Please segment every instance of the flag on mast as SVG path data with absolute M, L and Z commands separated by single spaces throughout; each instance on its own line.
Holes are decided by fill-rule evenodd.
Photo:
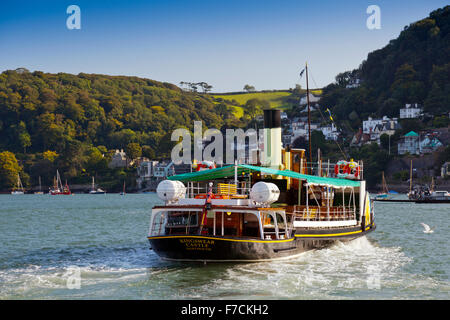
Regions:
M 305 70 L 305 69 L 304 67 L 302 71 L 301 69 L 300 75 L 299 73 L 301 79 Z
M 331 112 L 328 107 L 326 110 L 329 114 L 329 117 L 331 121 L 334 121 L 332 117 Z

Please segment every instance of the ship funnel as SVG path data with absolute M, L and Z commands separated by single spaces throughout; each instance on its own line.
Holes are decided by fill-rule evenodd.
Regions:
M 281 111 L 276 109 L 269 109 L 264 111 L 264 146 L 263 161 L 264 165 L 274 168 L 279 169 L 282 164 L 282 143 L 281 136 L 282 138 L 281 129 Z

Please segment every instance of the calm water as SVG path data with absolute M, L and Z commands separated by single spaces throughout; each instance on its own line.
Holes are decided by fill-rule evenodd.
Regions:
M 369 235 L 346 244 L 339 243 L 328 249 L 308 252 L 293 259 L 276 262 L 233 264 L 186 264 L 163 262 L 151 251 L 146 238 L 151 207 L 159 202 L 155 194 L 121 195 L 78 195 L 70 196 L 26 195 L 19 196 L 0 195 L 0 299 L 295 299 L 450 299 L 450 235 L 449 230 L 450 204 L 422 205 L 403 203 L 376 203 L 377 230 Z M 424 234 L 421 221 L 437 228 L 433 234 Z

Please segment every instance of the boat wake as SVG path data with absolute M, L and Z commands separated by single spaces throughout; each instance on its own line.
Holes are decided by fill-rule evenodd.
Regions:
M 399 248 L 382 248 L 371 243 L 365 236 L 349 242 L 339 242 L 330 248 L 305 252 L 304 254 L 289 260 L 246 264 L 236 264 L 227 268 L 221 278 L 213 279 L 192 293 L 181 298 L 195 298 L 200 295 L 218 299 L 271 299 L 276 298 L 299 299 L 319 299 L 354 298 L 355 291 L 361 292 L 358 298 L 372 297 L 372 292 L 386 285 L 392 279 L 397 278 L 403 266 L 411 262 L 410 258 L 406 257 Z
M 101 247 L 76 247 L 64 249 L 45 249 L 29 253 L 23 256 L 11 257 L 8 262 L 0 265 L 0 299 L 30 299 L 53 298 L 60 299 L 85 298 L 91 296 L 102 296 L 114 298 L 115 294 L 110 292 L 96 293 L 97 290 L 106 290 L 105 286 L 115 283 L 118 285 L 139 280 L 145 280 L 147 276 L 147 269 L 149 265 L 156 265 L 161 264 L 155 254 L 149 254 L 148 245 Z M 79 277 L 79 290 L 73 290 L 69 282 Z M 115 297 L 119 299 L 120 295 Z
M 412 261 L 399 247 L 381 247 L 364 237 L 348 242 L 339 242 L 330 248 L 310 251 L 288 260 L 266 262 L 229 264 L 217 263 L 205 264 L 164 262 L 144 244 L 110 247 L 80 247 L 65 249 L 42 250 L 8 260 L 8 265 L 0 264 L 0 299 L 83 299 L 97 297 L 104 299 L 294 299 L 372 299 L 411 298 L 411 292 L 420 293 L 420 297 L 435 296 L 436 290 L 446 292 L 440 283 L 430 278 L 405 271 Z M 80 287 L 75 289 L 67 287 L 69 278 L 76 276 L 79 271 Z

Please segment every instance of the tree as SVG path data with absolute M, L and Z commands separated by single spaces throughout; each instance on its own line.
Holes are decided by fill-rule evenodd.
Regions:
M 389 149 L 389 139 L 390 139 L 388 134 L 385 133 L 380 136 L 380 143 L 383 148 L 387 150 Z
M 335 77 L 336 83 L 338 86 L 346 88 L 345 87 L 350 83 L 351 77 L 351 71 L 345 71 L 347 72 L 340 73 Z
M 28 132 L 24 131 L 19 134 L 19 140 L 20 144 L 23 148 L 24 149 L 24 153 L 26 153 L 26 148 L 31 146 L 31 138 Z
M 220 103 L 216 105 L 216 110 L 219 115 L 224 119 L 227 119 L 229 117 L 230 113 L 228 107 L 225 103 Z
M 95 147 L 91 147 L 87 152 L 87 157 L 86 166 L 88 171 L 92 174 L 103 170 L 106 169 L 107 165 L 107 160 L 106 162 L 102 153 L 99 149 Z
M 249 92 L 253 92 L 255 91 L 255 87 L 248 84 L 246 84 L 243 89 L 248 92 L 251 93 Z
M 450 120 L 448 116 L 444 115 L 443 116 L 439 116 L 434 118 L 433 122 L 433 126 L 437 128 L 446 127 L 450 124 Z
M 244 106 L 244 114 L 250 121 L 254 121 L 258 115 L 263 113 L 262 109 L 270 107 L 270 105 L 267 101 L 256 98 L 255 98 L 248 100 Z M 256 128 L 256 121 L 255 123 L 255 130 Z
M 13 152 L 5 151 L 0 153 L 0 188 L 13 188 L 17 181 L 17 176 L 21 170 L 21 169 L 15 156 Z
M 425 89 L 424 84 L 420 81 L 418 81 L 418 76 L 416 71 L 412 65 L 405 63 L 398 68 L 395 73 L 395 79 L 391 87 L 392 97 L 400 101 L 402 104 L 407 103 L 413 103 L 418 101 L 422 101 L 424 94 Z
M 154 160 L 155 158 L 155 153 L 153 149 L 149 146 L 148 145 L 144 145 L 143 147 L 142 145 L 142 156 L 147 158 L 151 160 Z
M 137 143 L 129 143 L 126 147 L 125 151 L 129 158 L 133 160 L 134 160 L 142 156 L 142 150 L 141 146 Z
M 48 150 L 43 153 L 43 158 L 47 160 L 48 160 L 53 163 L 58 156 L 59 156 L 58 153 L 57 153 L 53 151 Z
M 25 122 L 21 121 L 20 122 L 19 124 L 15 129 L 20 146 L 23 148 L 24 152 L 25 154 L 26 152 L 26 148 L 31 146 L 31 138 L 27 130 Z
M 204 93 L 207 93 L 212 90 L 213 86 L 210 85 L 205 82 L 200 82 L 193 85 L 197 85 L 201 87 L 202 87 Z
M 300 84 L 296 84 L 295 87 L 295 89 L 293 89 L 293 95 L 299 96 L 303 94 L 304 90 L 303 91 Z

